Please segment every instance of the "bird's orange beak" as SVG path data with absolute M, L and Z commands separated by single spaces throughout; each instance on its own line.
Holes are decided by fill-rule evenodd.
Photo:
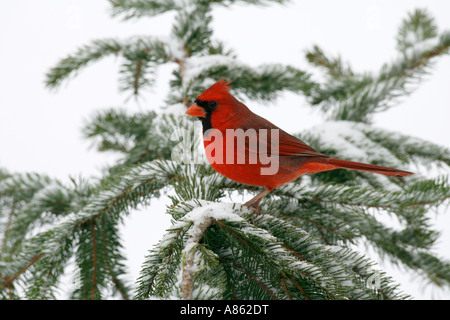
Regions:
M 201 107 L 194 103 L 194 104 L 189 107 L 186 112 L 186 114 L 193 116 L 198 117 L 206 118 L 206 114 L 205 110 Z

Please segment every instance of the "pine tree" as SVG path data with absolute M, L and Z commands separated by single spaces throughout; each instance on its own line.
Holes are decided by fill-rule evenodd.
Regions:
M 316 45 L 306 53 L 306 60 L 321 72 L 320 82 L 310 73 L 290 65 L 273 64 L 251 67 L 239 61 L 235 53 L 213 37 L 211 8 L 239 3 L 262 5 L 287 2 L 282 0 L 109 0 L 113 16 L 128 19 L 157 16 L 170 11 L 175 12 L 172 28 L 166 37 L 142 36 L 125 39 L 99 39 L 83 46 L 57 63 L 45 76 L 48 88 L 57 88 L 90 64 L 108 56 L 118 56 L 120 63 L 120 89 L 137 97 L 155 83 L 158 66 L 169 64 L 174 68 L 165 110 L 131 113 L 123 109 L 113 109 L 97 113 L 84 128 L 84 136 L 95 141 L 99 151 L 113 151 L 121 155 L 119 162 L 105 170 L 102 179 L 74 179 L 68 184 L 38 173 L 16 173 L 0 169 L 0 296 L 5 299 L 50 299 L 55 297 L 65 270 L 72 263 L 75 267 L 73 299 L 103 299 L 116 295 L 124 299 L 171 298 L 206 299 L 407 299 L 409 295 L 400 291 L 394 280 L 379 269 L 375 263 L 353 248 L 362 242 L 393 263 L 405 266 L 437 286 L 448 287 L 450 283 L 450 264 L 431 252 L 439 234 L 431 227 L 429 215 L 449 202 L 450 184 L 446 173 L 450 164 L 450 150 L 427 141 L 378 128 L 372 124 L 373 115 L 395 106 L 399 99 L 416 89 L 437 58 L 449 52 L 450 31 L 440 31 L 427 10 L 414 10 L 402 21 L 397 36 L 398 59 L 385 64 L 378 72 L 358 72 L 339 57 L 332 57 Z M 324 123 L 310 131 L 297 132 L 298 137 L 322 152 L 335 157 L 399 168 L 413 168 L 417 174 L 406 180 L 347 170 L 336 170 L 303 177 L 272 192 L 263 202 L 261 215 L 257 216 L 237 202 L 229 202 L 226 197 L 259 192 L 258 188 L 237 183 L 220 176 L 204 161 L 199 126 L 181 112 L 210 84 L 225 77 L 233 81 L 232 92 L 235 96 L 274 103 L 281 93 L 287 91 L 304 96 L 310 105 L 323 113 Z M 167 212 L 172 218 L 172 224 L 162 239 L 150 249 L 135 285 L 126 281 L 126 262 L 118 229 L 127 215 L 147 205 L 169 189 L 173 191 Z M 382 221 L 381 216 L 396 218 L 401 226 L 395 228 Z M 427 170 L 437 168 L 439 172 L 435 178 L 428 178 Z

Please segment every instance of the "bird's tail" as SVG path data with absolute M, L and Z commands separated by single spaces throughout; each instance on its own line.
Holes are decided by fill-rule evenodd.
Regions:
M 339 168 L 343 168 L 355 170 L 371 172 L 385 175 L 390 176 L 399 176 L 399 177 L 411 175 L 415 173 L 400 170 L 392 168 L 375 165 L 356 162 L 331 158 L 330 157 L 328 163 L 336 166 Z

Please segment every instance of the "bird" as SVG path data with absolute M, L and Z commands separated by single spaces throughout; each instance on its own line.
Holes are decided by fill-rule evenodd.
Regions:
M 266 119 L 252 112 L 248 107 L 233 96 L 229 91 L 232 81 L 228 81 L 224 78 L 216 82 L 197 96 L 192 105 L 186 110 L 186 114 L 197 118 L 201 121 L 203 134 L 203 143 L 208 161 L 215 171 L 232 180 L 246 185 L 264 187 L 262 191 L 243 205 L 260 213 L 260 202 L 269 193 L 275 189 L 294 180 L 303 175 L 338 169 L 346 169 L 370 172 L 390 176 L 404 177 L 415 173 L 382 166 L 334 158 L 321 153 L 294 136 L 286 132 Z

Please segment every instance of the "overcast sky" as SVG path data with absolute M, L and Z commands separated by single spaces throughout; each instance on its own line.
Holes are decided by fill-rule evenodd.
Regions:
M 109 16 L 107 0 L 40 0 L 0 1 L 0 167 L 19 172 L 39 172 L 67 181 L 69 176 L 83 176 L 98 175 L 101 167 L 115 160 L 112 154 L 98 154 L 81 136 L 81 127 L 95 110 L 112 107 L 125 107 L 134 111 L 160 108 L 168 90 L 167 81 L 172 66 L 161 68 L 156 85 L 139 104 L 118 91 L 118 64 L 114 58 L 109 58 L 84 70 L 75 78 L 56 92 L 49 92 L 43 85 L 45 72 L 61 58 L 94 39 L 110 37 L 125 38 L 132 35 L 168 35 L 174 14 L 170 13 L 158 17 L 126 22 Z M 378 70 L 382 64 L 395 58 L 395 34 L 402 19 L 415 8 L 426 8 L 435 18 L 440 29 L 450 30 L 450 1 L 442 0 L 350 1 L 316 0 L 312 1 L 295 1 L 285 6 L 275 5 L 265 8 L 250 6 L 233 6 L 229 9 L 219 8 L 214 11 L 214 36 L 235 51 L 242 62 L 255 66 L 264 63 L 282 63 L 308 69 L 303 52 L 317 44 L 331 54 L 340 55 L 358 71 Z M 413 94 L 404 98 L 398 106 L 376 116 L 374 125 L 408 134 L 450 147 L 450 56 L 438 58 L 433 71 Z M 168 199 L 163 197 L 150 207 L 130 217 L 128 227 L 123 231 L 132 267 L 132 275 L 136 276 L 147 250 L 158 240 L 169 225 L 169 217 L 164 214 L 164 206 Z M 250 108 L 291 133 L 300 132 L 324 121 L 319 115 L 306 106 L 302 97 L 286 94 L 272 106 L 263 106 L 245 101 Z M 449 291 L 432 290 L 421 281 L 387 265 L 388 272 L 401 283 L 405 291 L 419 298 L 450 298 Z M 450 219 L 448 212 L 437 219 L 437 228 L 444 232 L 439 248 L 441 254 L 450 257 L 448 248 Z

